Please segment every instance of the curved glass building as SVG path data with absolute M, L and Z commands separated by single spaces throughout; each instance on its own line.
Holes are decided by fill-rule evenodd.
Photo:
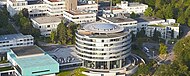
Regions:
M 94 70 L 108 70 L 119 69 L 126 66 L 127 64 L 128 58 L 127 58 L 131 53 L 130 54 L 131 46 L 131 38 L 130 31 L 122 27 L 116 25 L 104 23 L 90 23 L 92 24 L 87 24 L 82 26 L 81 28 L 77 30 L 76 35 L 76 52 L 79 58 L 81 58 L 83 61 L 83 67 Z

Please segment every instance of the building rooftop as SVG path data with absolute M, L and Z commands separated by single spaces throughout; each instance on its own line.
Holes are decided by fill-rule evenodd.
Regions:
M 44 52 L 42 49 L 37 46 L 25 46 L 23 47 L 18 47 L 12 48 L 12 50 L 18 58 L 20 56 L 25 56 L 37 54 L 43 54 Z
M 14 34 L 4 35 L 0 35 L 0 41 L 9 40 L 17 39 L 24 38 L 33 38 L 33 36 L 31 35 L 24 35 L 20 33 L 18 34 Z
M 39 0 L 35 0 L 37 1 L 27 1 L 28 3 L 28 5 L 39 4 L 43 4 L 43 1 Z
M 32 19 L 40 24 L 52 23 L 57 22 L 61 22 L 61 18 L 57 17 L 34 17 L 36 18 L 32 18 Z
M 134 19 L 137 20 L 139 22 L 146 22 L 153 21 L 164 20 L 164 19 L 153 17 L 141 17 Z
M 124 28 L 117 25 L 106 23 L 100 23 L 96 22 L 98 23 L 92 23 L 84 25 L 82 29 L 81 28 L 81 32 L 82 30 L 91 32 L 96 33 L 115 33 L 120 32 L 124 30 Z
M 36 67 L 40 66 L 39 67 L 47 65 L 51 66 L 53 64 L 57 64 L 57 63 L 53 58 L 48 55 L 42 55 L 38 56 L 28 57 L 23 58 L 19 58 L 15 59 L 15 60 L 20 67 L 23 68 L 33 68 L 35 66 Z
M 108 18 L 103 18 L 110 21 L 114 23 L 118 23 L 127 22 L 137 21 L 131 18 L 118 17 L 106 17 Z
M 64 64 L 64 65 L 68 63 L 70 63 L 81 62 L 74 51 L 76 49 L 73 47 L 69 47 L 65 48 L 58 48 L 52 51 L 50 51 L 46 52 L 56 60 L 61 59 L 63 60 L 63 62 L 59 62 L 60 64 Z
M 92 13 L 81 11 L 77 11 L 79 10 L 75 11 L 64 11 L 66 12 L 73 15 L 83 15 L 88 14 L 92 14 Z

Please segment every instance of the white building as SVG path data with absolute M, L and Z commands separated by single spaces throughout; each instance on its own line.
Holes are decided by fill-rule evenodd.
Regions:
M 139 31 L 142 29 L 146 29 L 147 25 L 157 25 L 161 23 L 164 23 L 166 21 L 163 19 L 152 17 L 141 17 L 134 19 L 137 20 L 138 30 Z
M 137 29 L 138 25 L 137 27 L 137 21 L 133 19 L 129 18 L 121 17 L 98 17 L 104 22 L 106 22 L 112 24 L 119 25 L 127 29 L 129 29 L 134 33 L 132 34 L 136 34 L 138 32 Z
M 77 24 L 82 24 L 87 23 L 96 22 L 96 13 L 91 13 L 83 11 L 79 11 L 75 10 L 77 11 L 65 11 L 64 10 L 63 17 L 69 21 L 71 21 Z
M 88 1 L 87 3 L 81 2 L 80 1 L 78 5 L 77 6 L 77 10 L 85 11 L 90 12 L 97 12 L 98 10 L 98 5 L 99 4 L 95 3 L 95 1 Z
M 31 17 L 42 16 L 49 15 L 58 16 L 62 16 L 63 14 L 64 9 L 65 11 L 65 4 L 64 0 L 42 0 L 44 1 L 38 0 L 7 0 L 7 9 L 11 16 L 13 16 L 20 11 L 25 8 L 28 9 L 29 15 Z
M 175 20 L 173 19 L 167 19 L 166 22 L 158 24 L 159 25 L 148 25 L 145 31 L 145 33 L 148 37 L 152 37 L 154 34 L 155 29 L 156 31 L 160 32 L 161 36 L 161 38 L 165 39 L 178 38 L 179 34 L 179 28 L 180 24 L 179 23 L 175 23 Z
M 127 1 L 121 1 L 121 4 L 117 4 L 118 7 L 122 8 L 125 12 L 126 13 L 130 13 L 135 12 L 133 13 L 141 14 L 145 12 L 145 11 L 148 7 L 148 5 L 136 2 L 130 3 Z
M 6 0 L 1 0 L 0 3 L 0 7 L 2 5 L 6 5 Z
M 62 23 L 61 22 L 61 19 L 57 17 L 35 17 L 37 18 L 33 18 L 31 19 L 33 27 L 34 27 L 40 30 L 41 34 L 42 35 L 48 37 L 46 36 L 50 36 L 51 32 L 51 31 L 55 31 L 57 28 L 58 24 Z
M 28 46 L 30 46 L 34 44 L 34 37 L 30 35 L 16 34 L 11 34 L 7 35 L 1 35 L 0 38 L 0 49 L 7 49 L 15 47 Z
M 106 75 L 115 76 L 119 76 L 118 74 L 125 76 L 126 73 L 129 73 L 125 71 L 132 70 L 130 69 L 125 70 L 128 67 L 134 68 L 137 61 L 141 59 L 133 60 L 130 59 L 137 59 L 132 57 L 128 57 L 131 56 L 131 37 L 130 30 L 128 30 L 120 26 L 112 24 L 106 23 L 90 23 L 92 24 L 87 24 L 80 28 L 76 33 L 76 52 L 78 57 L 83 60 L 83 64 L 82 66 L 90 70 L 89 72 L 83 72 L 83 74 L 85 74 L 89 76 L 98 76 L 103 75 L 108 76 Z

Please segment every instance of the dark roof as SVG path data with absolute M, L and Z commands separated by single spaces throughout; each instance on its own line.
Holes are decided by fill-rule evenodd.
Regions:
M 40 48 L 37 46 L 23 46 L 25 47 L 20 47 L 12 48 L 12 51 L 18 56 L 26 56 L 28 55 L 41 54 L 45 52 Z
M 141 17 L 134 19 L 137 20 L 139 22 L 144 22 L 155 21 L 160 20 L 164 20 L 164 19 L 153 17 Z

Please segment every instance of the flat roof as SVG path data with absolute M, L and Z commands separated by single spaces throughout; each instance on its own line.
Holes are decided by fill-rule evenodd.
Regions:
M 12 50 L 15 54 L 15 55 L 20 56 L 35 55 L 36 54 L 43 54 L 44 52 L 42 49 L 35 45 L 33 46 L 27 46 L 19 47 L 11 48 Z
M 153 21 L 164 20 L 164 19 L 153 17 L 141 17 L 134 19 L 137 20 L 139 22 L 146 22 Z
M 108 18 L 102 17 L 105 19 L 115 23 L 128 22 L 135 21 L 137 21 L 131 18 L 127 18 L 117 17 L 106 17 Z
M 61 64 L 73 63 L 77 62 L 81 62 L 82 61 L 78 59 L 80 58 L 78 58 L 76 53 L 73 51 L 76 50 L 75 47 L 67 47 L 65 48 L 58 48 L 54 50 L 46 52 L 48 53 L 48 54 L 54 58 L 67 60 L 67 59 L 71 58 L 69 62 L 65 62 Z
M 57 22 L 61 22 L 62 19 L 58 17 L 50 16 L 52 17 L 48 16 L 50 17 L 38 17 L 32 18 L 32 19 L 40 24 L 50 23 Z
M 77 11 L 64 11 L 66 12 L 73 15 L 83 15 L 88 14 L 92 14 L 92 13 L 81 11 L 75 10 Z
M 12 34 L 4 35 L 0 35 L 0 41 L 9 40 L 17 39 L 22 38 L 33 38 L 33 36 L 31 35 L 24 35 L 20 33 L 18 34 Z
M 28 3 L 28 5 L 39 4 L 43 4 L 43 1 L 39 0 L 35 1 L 27 1 Z
M 39 67 L 47 65 L 51 66 L 50 65 L 58 64 L 53 58 L 46 54 L 46 55 L 35 56 L 31 57 L 19 58 L 15 59 L 15 60 L 20 67 L 23 68 L 28 68 Z

